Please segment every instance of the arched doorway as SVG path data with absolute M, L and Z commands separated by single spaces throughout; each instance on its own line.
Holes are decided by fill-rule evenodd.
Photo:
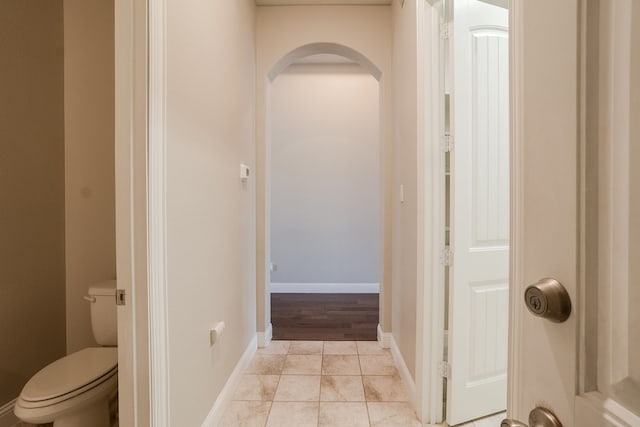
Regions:
M 384 192 L 384 151 L 383 124 L 384 108 L 382 100 L 382 72 L 374 63 L 361 53 L 345 45 L 333 43 L 312 43 L 295 48 L 275 62 L 267 71 L 265 82 L 266 90 L 265 103 L 266 107 L 264 131 L 262 133 L 258 124 L 258 141 L 262 136 L 264 155 L 260 153 L 261 147 L 257 148 L 257 169 L 260 169 L 262 156 L 263 174 L 258 173 L 257 213 L 258 217 L 257 238 L 257 291 L 259 344 L 266 345 L 271 338 L 273 332 L 271 328 L 271 305 L 272 275 L 282 276 L 282 264 L 272 258 L 273 238 L 272 234 L 273 216 L 272 196 L 273 184 L 272 177 L 274 117 L 272 107 L 276 79 L 291 66 L 297 66 L 301 62 L 318 66 L 312 58 L 324 57 L 325 66 L 329 57 L 342 58 L 345 64 L 359 68 L 362 74 L 374 80 L 377 86 L 378 116 L 375 124 L 377 139 L 377 162 L 379 183 L 376 187 L 377 197 L 374 203 L 378 220 L 375 226 L 375 238 L 377 243 L 377 282 L 358 280 L 360 284 L 377 285 L 380 292 L 379 317 L 382 324 L 384 308 L 385 249 L 389 242 L 385 240 L 385 217 L 384 204 L 386 198 Z M 378 325 L 376 333 L 380 335 L 381 329 Z M 274 218 L 277 222 L 282 223 L 281 218 Z M 260 328 L 263 319 L 264 329 Z M 345 281 L 339 281 L 342 286 Z M 260 225 L 261 217 L 264 222 Z M 259 183 L 262 176 L 263 182 Z

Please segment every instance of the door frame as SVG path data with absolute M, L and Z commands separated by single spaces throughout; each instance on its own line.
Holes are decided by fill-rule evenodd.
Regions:
M 517 255 L 523 253 L 524 213 L 524 103 L 523 95 L 524 65 L 523 47 L 524 43 L 523 25 L 524 21 L 523 5 L 516 0 L 509 0 L 509 52 L 510 82 L 509 86 L 510 114 L 510 226 L 509 309 L 507 387 L 507 416 L 511 417 L 520 410 L 517 406 L 521 400 L 520 395 L 521 385 L 519 381 L 522 375 L 512 375 L 524 368 L 520 364 L 522 319 L 524 315 L 524 305 L 520 303 L 523 298 L 523 290 L 521 286 L 513 286 L 513 283 L 523 283 L 523 259 Z
M 165 53 L 166 47 L 165 0 L 114 0 L 115 30 L 115 97 L 116 227 L 117 269 L 118 287 L 126 291 L 126 304 L 118 308 L 119 418 L 121 425 L 136 426 L 169 426 L 169 419 L 167 285 L 166 277 L 165 142 Z
M 443 105 L 440 95 L 443 90 L 442 62 L 440 53 L 441 33 L 440 10 L 443 6 L 443 0 L 425 0 L 417 2 L 417 20 L 418 108 L 424 110 L 418 112 L 418 188 L 418 242 L 417 246 L 418 272 L 416 322 L 416 392 L 414 405 L 418 416 L 423 422 L 435 424 L 443 422 L 443 395 L 444 378 L 438 373 L 439 365 L 443 358 L 445 317 L 444 270 L 440 261 L 440 252 L 444 248 L 445 210 L 445 170 L 444 155 L 440 145 L 444 122 Z

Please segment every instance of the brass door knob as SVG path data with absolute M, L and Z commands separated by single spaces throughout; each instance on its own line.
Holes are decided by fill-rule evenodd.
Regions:
M 504 419 L 501 423 L 500 427 L 528 427 L 527 425 L 519 421 L 514 420 L 510 419 Z
M 529 413 L 529 425 L 519 421 L 510 419 L 506 419 L 501 422 L 501 427 L 562 427 L 561 423 L 555 415 L 548 409 L 540 407 L 536 407 Z
M 571 300 L 569 294 L 561 283 L 555 279 L 551 278 L 544 278 L 536 283 L 527 287 L 525 291 L 525 302 L 530 312 L 535 315 L 549 320 L 556 323 L 561 323 L 568 319 L 571 312 Z

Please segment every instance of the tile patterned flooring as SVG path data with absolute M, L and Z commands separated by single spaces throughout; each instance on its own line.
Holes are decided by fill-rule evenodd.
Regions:
M 421 426 L 408 400 L 408 393 L 388 349 L 382 349 L 376 341 L 273 341 L 268 347 L 259 349 L 235 390 L 232 402 L 218 427 L 371 427 L 416 427 Z
M 503 412 L 467 423 L 456 427 L 499 427 L 502 420 L 506 418 L 506 413 Z

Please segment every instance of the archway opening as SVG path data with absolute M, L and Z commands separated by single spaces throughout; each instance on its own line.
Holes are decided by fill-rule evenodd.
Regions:
M 270 302 L 273 339 L 304 340 L 376 340 L 380 314 L 380 284 L 382 280 L 382 215 L 380 70 L 363 55 L 345 46 L 325 43 L 301 46 L 286 55 L 269 71 L 268 129 L 266 137 L 269 155 L 266 166 L 269 184 L 268 217 L 270 269 L 267 297 Z

